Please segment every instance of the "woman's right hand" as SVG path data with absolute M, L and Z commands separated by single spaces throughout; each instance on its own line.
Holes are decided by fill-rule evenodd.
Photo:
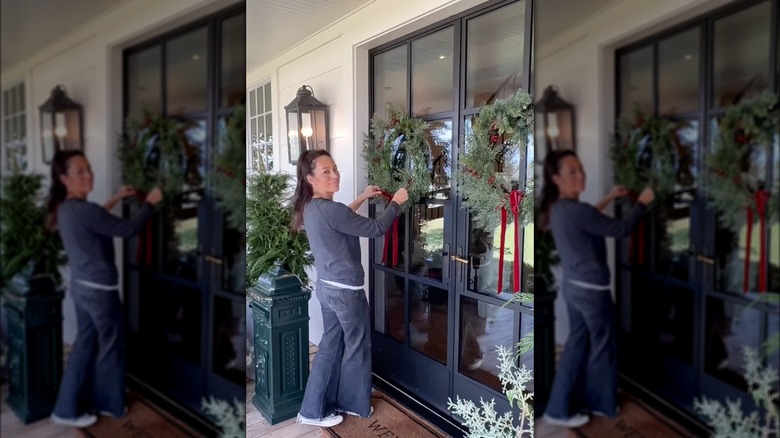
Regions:
M 406 189 L 404 188 L 400 188 L 395 192 L 393 197 L 390 202 L 396 202 L 399 206 L 401 205 L 408 200 L 408 193 Z
M 640 194 L 638 198 L 638 202 L 643 203 L 641 204 L 647 205 L 651 203 L 655 198 L 655 196 L 654 192 L 651 188 L 647 187 Z
M 154 187 L 148 194 L 145 200 L 147 202 L 151 204 L 151 205 L 155 205 L 161 201 L 163 196 L 161 191 L 158 187 Z

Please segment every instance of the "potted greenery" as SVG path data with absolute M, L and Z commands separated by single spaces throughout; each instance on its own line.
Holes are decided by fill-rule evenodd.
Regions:
M 17 173 L 4 178 L 0 203 L 0 209 L 3 213 L 0 217 L 0 282 L 4 291 L 11 290 L 18 294 L 22 295 L 56 287 L 62 282 L 59 267 L 66 261 L 58 232 L 46 228 L 47 215 L 40 192 L 42 187 L 43 175 Z
M 291 232 L 292 206 L 289 196 L 292 178 L 289 174 L 264 172 L 250 176 L 248 180 L 248 191 L 246 207 L 247 235 L 247 282 L 250 287 L 258 280 L 259 276 L 271 270 L 278 259 L 282 263 L 283 268 L 299 277 L 305 287 L 308 283 L 307 267 L 313 264 L 313 259 L 309 251 L 308 241 L 304 233 Z

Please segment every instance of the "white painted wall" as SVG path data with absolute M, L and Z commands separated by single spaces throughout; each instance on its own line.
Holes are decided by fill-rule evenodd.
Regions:
M 297 89 L 304 84 L 312 86 L 316 98 L 329 106 L 330 122 L 330 148 L 336 162 L 342 171 L 340 192 L 333 197 L 336 202 L 350 203 L 366 186 L 366 174 L 361 155 L 362 133 L 367 131 L 370 118 L 368 111 L 369 90 L 368 85 L 368 50 L 480 4 L 485 0 L 431 0 L 424 2 L 409 0 L 376 0 L 320 31 L 274 58 L 265 62 L 247 73 L 247 88 L 252 89 L 261 83 L 270 79 L 273 93 L 275 154 L 274 160 L 275 170 L 295 174 L 295 169 L 289 162 L 284 106 L 294 99 Z M 319 344 L 322 334 L 321 310 L 315 296 L 309 303 L 311 343 Z M 259 2 L 247 2 L 247 21 L 252 22 L 264 12 Z M 364 270 L 368 271 L 368 240 L 361 239 Z M 247 41 L 247 52 L 255 50 L 265 41 Z M 368 207 L 364 205 L 358 213 L 366 215 Z M 312 272 L 312 281 L 316 282 L 316 272 Z
M 614 51 L 631 42 L 656 33 L 730 2 L 726 0 L 661 0 L 650 2 L 639 0 L 623 0 L 612 3 L 599 14 L 588 18 L 560 32 L 557 36 L 541 47 L 536 47 L 535 72 L 536 81 L 535 89 L 541 91 L 549 84 L 558 85 L 561 97 L 570 102 L 576 107 L 576 148 L 588 176 L 586 190 L 581 199 L 586 202 L 596 203 L 610 188 L 613 180 L 611 164 L 608 154 L 609 139 L 614 119 Z M 563 345 L 568 337 L 569 327 L 564 300 L 559 294 L 555 305 L 556 317 L 556 342 Z M 555 19 L 542 15 L 535 15 L 535 25 L 537 29 L 545 26 L 545 21 Z M 613 273 L 614 241 L 608 240 L 608 255 Z
M 84 109 L 84 150 L 92 165 L 95 176 L 95 187 L 89 199 L 101 203 L 119 188 L 121 176 L 117 155 L 117 135 L 122 129 L 122 50 L 128 47 L 239 2 L 235 0 L 131 0 L 122 3 L 96 18 L 75 29 L 41 52 L 31 54 L 28 58 L 17 64 L 3 67 L 0 84 L 3 90 L 22 81 L 26 83 L 28 148 L 31 171 L 48 175 L 50 167 L 42 162 L 38 106 L 42 104 L 56 85 L 64 85 L 70 98 L 82 104 Z M 64 322 L 64 341 L 71 344 L 75 338 L 76 326 L 72 301 L 67 296 L 63 304 Z M 116 258 L 118 266 L 123 266 L 121 240 L 116 240 Z M 65 268 L 63 273 L 67 284 L 69 274 Z

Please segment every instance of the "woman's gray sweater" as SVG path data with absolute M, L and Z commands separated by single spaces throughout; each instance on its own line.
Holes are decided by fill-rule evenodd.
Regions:
M 560 199 L 553 204 L 550 210 L 550 227 L 562 265 L 564 277 L 568 280 L 572 280 L 601 286 L 610 284 L 610 274 L 607 262 L 605 237 L 623 237 L 630 234 L 646 210 L 646 206 L 638 202 L 625 219 L 616 219 L 603 214 L 592 205 L 574 200 Z
M 362 264 L 359 237 L 382 237 L 388 230 L 401 210 L 396 202 L 390 202 L 382 215 L 375 220 L 358 214 L 344 204 L 321 198 L 314 198 L 305 206 L 303 214 L 304 225 L 315 263 L 318 279 L 336 282 L 357 287 L 363 285 L 365 276 Z

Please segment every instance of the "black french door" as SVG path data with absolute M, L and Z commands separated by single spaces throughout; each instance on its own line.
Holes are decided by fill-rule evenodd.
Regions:
M 719 225 L 716 211 L 708 204 L 702 176 L 706 171 L 705 157 L 713 151 L 712 141 L 717 132 L 718 121 L 727 107 L 751 98 L 766 90 L 778 92 L 778 2 L 774 0 L 739 2 L 617 51 L 617 113 L 625 117 L 635 106 L 678 123 L 677 190 L 671 200 L 657 207 L 633 238 L 619 242 L 617 254 L 620 327 L 620 370 L 626 382 L 666 403 L 691 425 L 702 425 L 693 411 L 693 398 L 741 399 L 743 407 L 754 407 L 747 391 L 743 345 L 758 348 L 780 329 L 780 316 L 776 305 L 756 303 L 759 266 L 757 233 L 747 243 L 747 221 L 734 230 Z M 780 229 L 776 223 L 767 232 L 768 259 L 764 262 L 768 271 L 769 294 L 780 294 L 780 260 L 778 240 Z M 751 171 L 761 180 L 776 181 L 780 172 L 780 142 L 777 137 L 771 150 L 756 159 L 761 164 Z M 777 369 L 780 361 L 777 352 L 762 360 Z M 745 252 L 752 251 L 751 263 L 745 271 Z M 749 292 L 742 291 L 746 278 Z
M 243 400 L 245 392 L 245 319 L 244 265 L 245 249 L 243 234 L 229 226 L 224 212 L 216 205 L 209 176 L 229 120 L 237 107 L 245 104 L 245 7 L 241 4 L 127 50 L 124 54 L 124 113 L 127 118 L 138 118 L 145 107 L 182 122 L 185 127 L 181 133 L 189 157 L 182 161 L 189 178 L 175 199 L 167 199 L 164 208 L 155 213 L 148 230 L 125 245 L 124 262 L 128 373 L 131 384 L 169 403 L 192 424 L 213 430 L 213 424 L 202 414 L 201 401 L 211 396 L 229 401 Z M 126 214 L 133 214 L 134 204 L 126 204 Z
M 498 411 L 509 409 L 498 379 L 497 345 L 512 349 L 518 340 L 533 329 L 532 308 L 514 304 L 505 306 L 512 293 L 499 293 L 497 268 L 499 256 L 499 229 L 482 229 L 473 224 L 460 199 L 455 183 L 459 148 L 481 106 L 512 95 L 519 89 L 530 90 L 530 24 L 532 4 L 531 0 L 492 2 L 370 51 L 372 113 L 385 114 L 386 104 L 430 123 L 424 135 L 429 147 L 431 181 L 429 194 L 399 218 L 399 237 L 373 240 L 370 245 L 370 285 L 373 331 L 373 365 L 376 385 L 408 395 L 423 415 L 443 418 L 456 432 L 459 424 L 447 411 L 448 398 L 496 399 Z M 525 281 L 532 275 L 532 224 L 512 239 L 513 232 L 507 232 L 505 290 L 510 290 L 512 263 L 517 257 L 522 264 Z M 522 188 L 527 184 L 526 170 L 533 161 L 532 146 L 525 155 L 513 157 L 518 170 L 511 178 Z M 375 218 L 382 213 L 383 206 L 378 204 L 370 209 Z M 534 367 L 531 353 L 521 359 L 530 368 Z

